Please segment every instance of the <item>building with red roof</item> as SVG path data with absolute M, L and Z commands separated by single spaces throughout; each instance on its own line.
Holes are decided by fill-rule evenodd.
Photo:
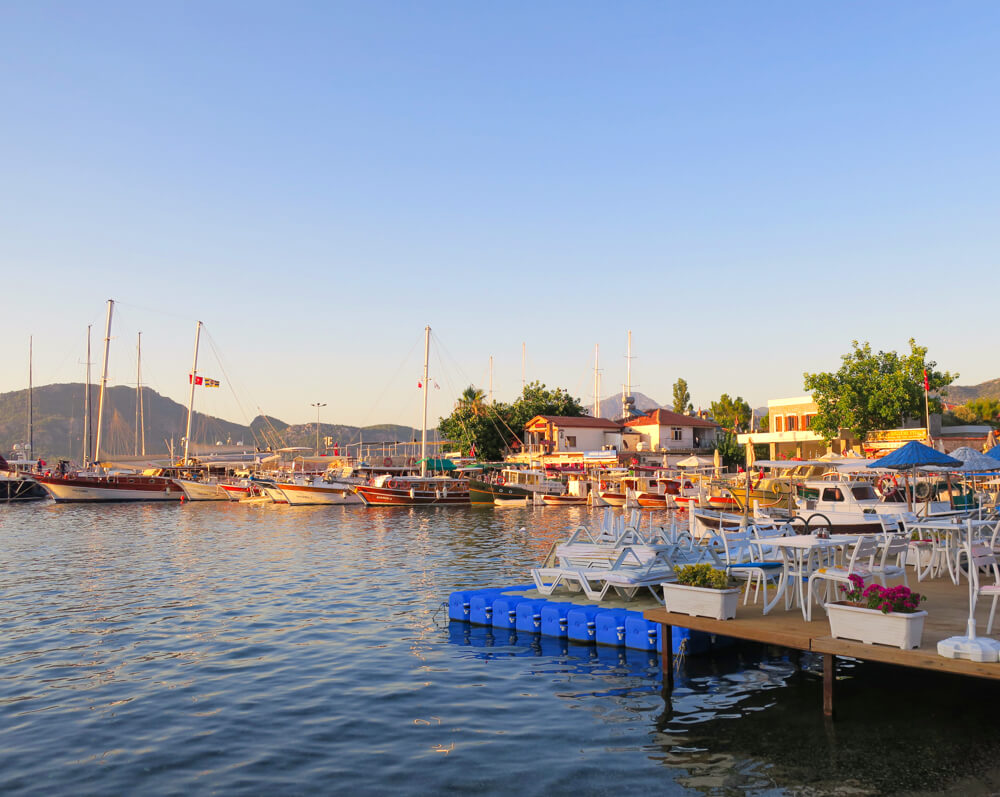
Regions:
M 633 432 L 639 434 L 638 450 L 659 451 L 703 449 L 711 448 L 720 433 L 720 425 L 713 421 L 699 416 L 690 416 L 664 409 L 657 409 L 625 422 L 626 432 Z

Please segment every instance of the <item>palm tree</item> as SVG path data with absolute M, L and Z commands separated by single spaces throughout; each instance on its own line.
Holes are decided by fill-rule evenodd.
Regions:
M 486 414 L 487 408 L 484 401 L 485 392 L 471 385 L 463 391 L 458 400 L 458 406 L 467 410 L 476 417 L 480 417 Z

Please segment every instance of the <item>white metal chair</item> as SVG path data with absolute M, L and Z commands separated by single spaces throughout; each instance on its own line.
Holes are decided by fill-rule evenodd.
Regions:
M 875 536 L 862 536 L 856 543 L 845 566 L 825 566 L 817 569 L 808 576 L 806 621 L 812 621 L 812 606 L 816 581 L 825 581 L 827 593 L 831 584 L 851 586 L 851 576 L 859 576 L 866 582 L 873 578 L 872 570 L 875 556 L 877 552 L 877 542 Z M 824 607 L 828 600 L 820 602 Z

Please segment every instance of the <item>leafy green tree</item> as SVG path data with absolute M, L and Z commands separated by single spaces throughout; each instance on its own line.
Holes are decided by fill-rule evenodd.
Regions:
M 924 414 L 924 371 L 930 390 L 945 396 L 945 388 L 960 375 L 935 370 L 936 362 L 926 360 L 927 348 L 918 346 L 911 337 L 909 354 L 900 355 L 896 352 L 872 352 L 869 342 L 852 341 L 853 351 L 842 356 L 842 367 L 835 373 L 804 374 L 804 388 L 811 393 L 818 410 L 809 427 L 828 441 L 838 436 L 843 428 L 849 430 L 856 437 L 863 440 L 869 431 L 899 427 L 909 418 L 921 418 Z M 939 397 L 930 397 L 930 412 L 941 412 L 941 405 Z
M 710 410 L 715 421 L 726 430 L 737 431 L 748 426 L 752 411 L 748 403 L 740 397 L 732 398 L 727 394 L 723 394 L 717 402 L 711 402 Z
M 525 424 L 535 415 L 550 415 L 579 417 L 587 414 L 582 404 L 561 388 L 550 390 L 537 381 L 527 385 L 520 398 L 511 405 L 498 402 L 491 404 L 484 403 L 482 391 L 471 386 L 465 390 L 456 403 L 455 409 L 449 417 L 439 419 L 438 428 L 442 436 L 459 444 L 464 455 L 474 451 L 478 458 L 488 460 L 500 460 L 514 440 L 522 440 Z
M 723 464 L 728 468 L 736 467 L 745 463 L 746 459 L 746 453 L 745 448 L 738 443 L 736 436 L 728 431 L 722 431 L 717 437 L 712 446 L 714 450 L 718 451 Z
M 526 385 L 520 398 L 514 402 L 510 425 L 520 438 L 527 422 L 536 415 L 547 415 L 571 417 L 580 417 L 588 414 L 585 408 L 580 401 L 561 388 L 550 390 L 543 384 L 536 381 Z
M 759 417 L 757 422 L 758 430 L 762 432 L 769 432 L 769 414 L 766 414 Z
M 691 404 L 690 395 L 687 382 L 684 378 L 679 378 L 673 386 L 673 411 L 679 413 L 684 414 L 693 410 L 693 404 Z
M 954 414 L 957 419 L 965 423 L 986 423 L 997 424 L 1000 420 L 1000 399 L 979 398 L 970 401 L 954 410 Z

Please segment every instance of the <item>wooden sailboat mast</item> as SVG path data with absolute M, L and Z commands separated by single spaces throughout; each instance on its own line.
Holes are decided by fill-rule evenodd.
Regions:
M 184 456 L 183 463 L 186 465 L 189 461 L 189 451 L 192 421 L 194 396 L 197 379 L 197 364 L 200 336 L 200 332 L 203 322 L 197 321 L 193 363 L 190 375 L 190 389 L 186 428 L 184 443 Z
M 431 327 L 425 326 L 425 349 L 423 379 L 423 402 L 422 425 L 421 447 L 420 462 L 420 473 L 421 477 L 426 476 L 427 464 L 426 459 L 428 398 L 429 347 L 430 335 Z
M 94 452 L 95 460 L 100 461 L 104 410 L 107 379 L 110 336 L 114 303 L 114 299 L 109 299 L 108 303 L 102 372 L 99 396 L 99 402 L 95 449 Z
M 138 334 L 137 345 L 137 371 L 136 394 L 135 425 L 134 448 L 134 455 L 138 456 L 140 449 L 140 436 L 142 440 L 141 451 L 145 456 L 144 425 L 142 408 L 141 379 L 141 330 Z
M 31 453 L 31 457 L 37 459 L 34 453 L 33 438 L 33 337 L 29 335 L 29 357 L 28 390 L 28 446 Z
M 600 418 L 600 382 L 599 359 L 599 344 L 595 344 L 594 389 L 594 398 L 593 417 Z
M 84 401 L 84 440 L 82 461 L 84 470 L 88 468 L 91 461 L 92 441 L 92 425 L 90 401 L 91 397 L 91 325 L 87 325 L 87 331 L 85 392 Z

